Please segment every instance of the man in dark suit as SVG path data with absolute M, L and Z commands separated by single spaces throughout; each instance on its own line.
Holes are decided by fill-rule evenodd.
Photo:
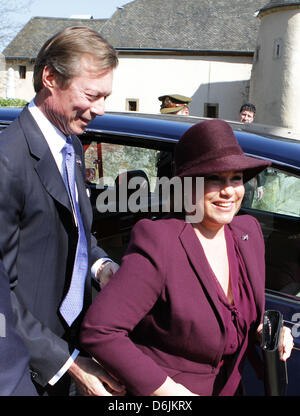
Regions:
M 15 326 L 14 317 L 10 300 L 9 278 L 3 266 L 2 260 L 0 263 L 0 366 L 1 370 L 0 375 L 0 396 L 20 396 L 33 396 L 37 394 L 31 381 L 28 363 L 29 361 L 29 355 L 22 340 L 15 330 Z
M 22 112 L 19 118 L 1 134 L 0 152 L 0 222 L 1 226 L 0 247 L 3 253 L 3 261 L 11 280 L 13 306 L 17 316 L 17 328 L 30 352 L 31 374 L 39 394 L 70 395 L 70 386 L 75 383 L 78 392 L 85 395 L 108 395 L 102 384 L 103 380 L 114 389 L 119 388 L 97 363 L 90 358 L 81 356 L 76 348 L 78 329 L 83 315 L 91 301 L 91 268 L 98 280 L 105 280 L 119 267 L 107 258 L 106 253 L 97 246 L 95 239 L 91 236 L 92 210 L 86 193 L 83 150 L 77 135 L 83 133 L 88 123 L 98 115 L 103 115 L 105 98 L 111 93 L 114 70 L 118 62 L 115 50 L 96 32 L 84 27 L 70 27 L 55 35 L 45 43 L 38 55 L 34 70 L 34 84 L 36 95 L 32 101 Z M 79 289 L 72 290 L 79 283 Z

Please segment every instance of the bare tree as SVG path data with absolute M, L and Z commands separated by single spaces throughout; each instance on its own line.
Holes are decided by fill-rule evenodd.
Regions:
M 22 23 L 20 18 L 24 12 L 30 11 L 30 8 L 35 1 L 36 0 L 0 0 L 0 50 L 2 51 L 5 46 L 15 37 L 19 30 L 23 27 L 24 23 Z

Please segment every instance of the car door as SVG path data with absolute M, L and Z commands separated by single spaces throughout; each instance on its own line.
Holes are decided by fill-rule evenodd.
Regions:
M 174 142 L 158 141 L 150 138 L 103 134 L 90 131 L 81 138 L 85 152 L 86 178 L 94 211 L 93 232 L 100 244 L 115 261 L 120 262 L 129 242 L 131 229 L 140 218 L 158 218 L 166 213 L 159 208 L 154 210 L 151 204 L 155 190 L 155 181 L 163 176 L 171 177 L 173 169 Z M 287 394 L 300 395 L 300 245 L 300 181 L 298 171 L 274 163 L 246 189 L 247 194 L 240 212 L 255 216 L 261 225 L 266 245 L 266 308 L 281 311 L 286 325 L 292 329 L 295 340 L 295 349 L 288 363 L 289 382 Z M 128 178 L 136 176 L 146 180 L 149 192 L 143 208 L 134 212 L 128 206 L 121 213 L 117 206 L 117 188 L 124 175 Z M 253 371 L 247 367 L 244 378 L 247 394 L 264 394 L 263 383 L 257 379 Z M 110 202 L 114 209 L 109 209 Z
M 266 252 L 266 309 L 272 309 L 279 310 L 283 315 L 285 325 L 291 328 L 294 339 L 295 347 L 290 358 L 287 363 L 288 375 L 288 395 L 300 395 L 300 172 L 296 170 L 275 162 L 264 171 L 261 178 L 252 185 L 253 196 L 244 199 L 241 213 L 247 213 L 256 217 L 260 222 L 265 240 Z M 253 374 L 251 379 L 248 372 L 246 379 L 249 394 L 263 393 L 262 384 L 254 383 Z

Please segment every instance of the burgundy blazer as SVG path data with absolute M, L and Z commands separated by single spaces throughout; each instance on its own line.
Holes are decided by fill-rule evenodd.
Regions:
M 222 318 L 215 284 L 206 272 L 204 262 L 200 261 L 200 243 L 191 225 L 180 219 L 169 218 L 155 221 L 142 220 L 134 227 L 130 245 L 119 270 L 95 300 L 89 309 L 84 321 L 81 333 L 81 340 L 83 347 L 121 381 L 133 395 L 149 395 L 162 385 L 168 375 L 197 394 L 212 395 L 214 379 L 224 351 L 226 329 Z M 264 242 L 260 227 L 255 218 L 248 216 L 238 216 L 229 224 L 244 260 L 253 291 L 257 312 L 257 319 L 254 330 L 261 321 L 264 307 L 265 266 L 264 257 Z M 234 384 L 239 385 L 241 369 L 240 364 L 246 353 L 248 345 L 243 345 L 231 375 L 220 394 L 230 395 Z

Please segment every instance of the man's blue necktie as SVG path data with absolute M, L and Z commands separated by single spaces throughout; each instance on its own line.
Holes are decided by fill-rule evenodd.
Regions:
M 73 269 L 72 277 L 69 289 L 60 307 L 60 312 L 70 327 L 80 313 L 83 307 L 84 289 L 88 266 L 87 242 L 79 208 L 76 198 L 75 183 L 75 153 L 71 137 L 68 137 L 66 144 L 63 149 L 64 159 L 65 162 L 64 166 L 69 193 L 70 200 L 72 207 L 74 217 L 78 231 L 78 239 L 75 259 Z

